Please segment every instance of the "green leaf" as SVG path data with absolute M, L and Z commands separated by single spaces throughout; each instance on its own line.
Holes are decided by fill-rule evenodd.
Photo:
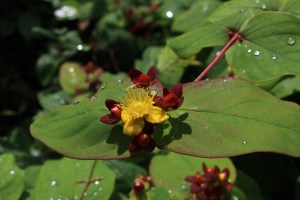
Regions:
M 75 104 L 63 106 L 35 121 L 31 126 L 31 134 L 36 138 L 42 141 L 47 145 L 60 153 L 68 156 L 69 157 L 89 159 L 113 159 L 129 157 L 130 156 L 128 148 L 131 137 L 123 134 L 121 123 L 114 126 L 104 124 L 98 120 L 103 116 L 109 113 L 109 112 L 105 105 L 105 99 L 113 99 L 117 101 L 122 97 L 125 91 L 124 89 L 130 85 L 129 81 L 122 82 L 114 82 L 102 84 L 102 85 L 96 94 L 90 99 L 87 98 L 79 102 L 73 102 Z
M 237 171 L 237 178 L 235 183 L 235 187 L 237 187 L 242 190 L 247 198 L 247 199 L 251 200 L 252 199 L 259 200 L 263 200 L 264 199 L 259 188 L 259 187 L 255 181 L 256 180 L 254 180 L 241 171 Z
M 23 191 L 24 185 L 23 180 L 24 174 L 23 170 L 19 169 L 15 162 L 14 156 L 10 154 L 2 154 L 4 155 L 0 155 L 0 175 L 1 179 L 0 184 L 0 199 L 11 200 L 19 199 Z
M 103 82 L 109 82 L 114 81 L 123 80 L 129 76 L 126 73 L 122 72 L 116 73 L 118 74 L 113 74 L 109 72 L 103 72 L 100 77 L 100 81 Z
M 174 21 L 172 25 L 172 29 L 175 31 L 181 32 L 185 32 L 194 28 L 199 27 L 200 23 L 204 21 L 205 18 L 209 15 L 220 5 L 221 5 L 221 2 L 216 0 L 203 0 L 201 1 L 196 1 L 187 9 L 182 13 L 174 17 Z
M 189 190 L 189 186 L 190 184 L 185 181 L 185 177 L 195 175 L 197 171 L 203 174 L 202 167 L 202 163 L 204 163 L 209 167 L 213 167 L 216 165 L 222 170 L 227 167 L 230 171 L 230 175 L 229 179 L 234 182 L 236 177 L 236 173 L 235 168 L 232 162 L 227 158 L 211 159 L 203 158 L 199 158 L 177 154 L 169 153 L 170 154 L 156 156 L 151 160 L 150 169 L 150 173 L 153 179 L 154 184 L 158 187 L 163 187 L 167 189 L 171 196 L 174 195 L 180 197 L 180 199 L 184 199 L 190 195 Z
M 25 171 L 25 175 L 24 179 L 25 183 L 25 195 L 23 192 L 23 196 L 27 195 L 26 196 L 26 200 L 35 200 L 35 187 L 37 180 L 38 177 L 40 173 L 41 167 L 40 165 L 35 165 L 37 166 L 32 165 L 32 166 L 27 167 Z
M 43 165 L 36 183 L 35 194 L 36 199 L 78 199 L 84 196 L 84 199 L 109 199 L 112 193 L 114 185 L 115 177 L 114 173 L 107 167 L 103 161 L 95 161 L 75 160 L 67 158 L 64 158 L 59 160 L 49 160 Z M 88 188 L 85 190 L 86 186 Z
M 239 77 L 259 83 L 273 79 L 285 75 L 300 75 L 300 59 L 297 55 L 300 50 L 300 43 L 297 41 L 300 40 L 300 35 L 299 31 L 300 27 L 300 19 L 289 14 L 274 12 L 264 12 L 266 13 L 259 14 L 247 21 L 241 26 L 241 31 L 245 38 L 241 43 L 238 42 L 231 47 L 226 55 L 227 61 L 234 71 Z
M 150 190 L 151 196 L 151 200 L 170 200 L 169 194 L 167 190 L 165 188 L 161 187 L 152 187 Z
M 210 24 L 211 25 L 204 26 L 185 33 L 179 36 L 168 41 L 167 43 L 175 52 L 177 54 L 182 58 L 189 58 L 194 55 L 198 53 L 201 49 L 205 47 L 218 46 L 224 45 L 228 40 L 227 30 L 225 26 L 224 25 L 220 25 Z
M 71 102 L 71 97 L 67 94 L 61 90 L 57 91 L 52 88 L 45 90 L 39 92 L 37 96 L 40 103 L 44 110 L 46 110 L 50 111 L 56 109 L 61 106 L 69 102 Z
M 80 92 L 87 90 L 89 86 L 89 84 L 86 80 L 86 74 L 83 70 L 78 63 L 72 62 L 65 62 L 60 66 L 59 77 L 59 82 L 62 88 L 67 94 L 74 95 Z
M 184 85 L 183 93 L 185 99 L 183 105 L 177 110 L 169 112 L 170 118 L 166 123 L 157 125 L 154 135 L 158 147 L 179 153 L 202 157 L 225 157 L 261 151 L 273 152 L 285 154 L 292 156 L 300 156 L 300 151 L 299 147 L 300 143 L 300 110 L 299 105 L 293 103 L 281 101 L 263 90 L 250 83 L 237 79 L 227 78 L 204 82 L 192 83 Z
M 28 40 L 32 38 L 33 34 L 33 30 L 32 32 L 33 27 L 37 27 L 40 26 L 41 22 L 40 16 L 32 12 L 25 12 L 21 14 L 18 21 L 18 29 L 20 33 L 21 33 L 24 38 Z
M 281 98 L 291 95 L 295 92 L 299 92 L 300 90 L 300 76 L 286 76 L 288 77 L 284 77 L 273 85 L 273 87 L 268 91 L 271 93 L 275 95 L 276 97 Z

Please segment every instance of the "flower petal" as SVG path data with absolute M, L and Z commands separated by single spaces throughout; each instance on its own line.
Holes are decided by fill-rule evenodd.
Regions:
M 150 110 L 150 113 L 144 116 L 145 120 L 151 123 L 161 123 L 167 120 L 169 117 L 165 111 L 159 107 L 155 106 L 152 106 Z
M 121 114 L 121 119 L 123 123 L 125 123 L 130 119 L 132 118 L 127 112 L 123 111 Z
M 106 99 L 105 103 L 106 107 L 110 110 L 117 105 L 120 104 L 120 103 L 114 100 L 110 99 Z
M 144 127 L 145 123 L 143 118 L 138 118 L 136 119 L 131 118 L 127 119 L 127 120 L 124 125 L 123 133 L 128 135 L 134 137 L 140 134 L 142 131 Z
M 171 90 L 170 92 L 175 94 L 178 98 L 182 97 L 182 84 L 181 83 L 177 83 Z

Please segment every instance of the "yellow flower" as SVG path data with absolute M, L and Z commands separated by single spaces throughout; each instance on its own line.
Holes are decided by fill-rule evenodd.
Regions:
M 151 123 L 161 123 L 167 120 L 169 117 L 165 111 L 159 107 L 154 106 L 153 96 L 147 89 L 139 88 L 135 88 L 133 89 L 128 89 L 128 93 L 125 97 L 125 101 L 122 102 L 120 106 L 122 110 L 121 117 L 122 122 L 124 123 L 124 127 L 123 132 L 128 135 L 135 136 L 139 135 L 142 131 L 145 125 L 145 120 Z

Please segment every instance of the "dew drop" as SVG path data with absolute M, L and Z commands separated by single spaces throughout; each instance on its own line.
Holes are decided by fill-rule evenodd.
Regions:
M 78 51 L 82 51 L 83 49 L 83 45 L 79 44 L 78 46 L 77 44 L 77 49 Z
M 205 80 L 206 83 L 210 82 L 210 80 L 211 79 L 207 78 Z
M 75 100 L 73 103 L 74 105 L 79 104 L 79 101 Z
M 247 52 L 250 53 L 253 51 L 250 49 L 248 49 Z
M 242 13 L 244 13 L 245 10 L 243 8 L 239 11 Z
M 287 41 L 287 44 L 291 46 L 295 44 L 296 43 L 296 39 L 293 37 L 289 37 Z
M 83 196 L 87 196 L 87 194 L 89 193 L 85 192 L 84 191 Z
M 246 145 L 247 143 L 247 141 L 243 141 L 242 144 Z
M 272 55 L 272 60 L 277 60 L 277 56 L 276 55 Z
M 98 194 L 99 193 L 95 192 L 94 191 L 93 196 L 97 196 Z
M 183 190 L 187 189 L 186 188 L 186 185 L 182 185 L 181 188 Z
M 236 196 L 232 196 L 231 200 L 238 200 L 240 199 Z
M 90 97 L 90 101 L 95 101 L 93 100 L 97 99 L 97 96 L 94 96 L 94 95 Z
M 120 79 L 116 82 L 121 83 L 125 82 L 121 79 Z
M 101 192 L 103 191 L 103 188 L 101 187 L 99 187 L 98 191 Z
M 153 89 L 152 91 L 151 89 L 151 95 L 154 96 L 155 96 L 159 93 L 157 91 Z
M 266 10 L 267 8 L 266 4 L 263 4 L 262 6 L 262 10 Z
M 217 51 L 216 54 L 217 57 L 220 53 L 220 51 Z
M 132 83 L 129 87 L 131 88 L 129 89 L 135 89 L 135 85 L 133 84 Z
M 58 182 L 56 180 L 52 180 L 50 183 L 51 186 L 54 187 L 58 186 Z
M 104 82 L 104 84 L 103 82 L 100 86 L 101 89 L 105 89 L 107 85 L 108 84 Z
M 260 55 L 260 51 L 256 50 L 255 50 L 253 54 L 256 56 L 259 56 Z
M 84 110 L 83 113 L 84 114 L 88 113 L 88 111 L 86 110 Z
M 170 190 L 169 188 L 168 193 L 171 194 L 172 192 L 171 188 Z
M 243 70 L 242 73 L 245 74 L 246 72 L 246 70 Z
M 261 0 L 256 0 L 256 3 L 259 3 L 260 1 Z
M 168 18 L 172 18 L 174 15 L 172 11 L 168 11 L 167 10 L 166 15 Z
M 15 173 L 15 171 L 13 170 L 11 170 L 9 171 L 10 175 L 14 175 Z
M 94 182 L 95 185 L 97 185 L 101 182 L 97 180 L 97 181 Z
M 76 195 L 72 198 L 74 198 L 74 200 L 78 199 L 78 196 Z
M 54 200 L 54 198 L 52 197 L 50 197 L 49 200 Z

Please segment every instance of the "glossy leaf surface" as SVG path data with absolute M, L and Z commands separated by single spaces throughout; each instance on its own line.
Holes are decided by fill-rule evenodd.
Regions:
M 87 98 L 79 102 L 75 102 L 71 105 L 64 106 L 44 116 L 33 123 L 31 127 L 31 131 L 32 135 L 60 153 L 70 157 L 90 159 L 112 159 L 129 157 L 128 146 L 131 139 L 130 137 L 122 133 L 123 132 L 121 124 L 113 126 L 107 125 L 100 122 L 99 119 L 103 116 L 109 113 L 109 112 L 105 105 L 105 100 L 110 98 L 119 101 L 126 86 L 128 86 L 128 82 L 124 83 L 118 82 L 112 83 L 103 83 L 97 93 L 89 99 Z
M 86 199 L 109 199 L 114 187 L 115 175 L 105 164 L 103 161 L 95 161 L 75 160 L 67 158 L 64 158 L 60 160 L 56 160 L 48 161 L 43 165 L 36 183 L 35 195 L 36 199 L 67 199 L 79 199 L 83 196 L 85 200 Z
M 10 154 L 2 154 L 4 155 L 0 155 L 0 175 L 1 179 L 0 184 L 0 199 L 5 199 L 10 200 L 19 199 L 22 193 L 24 186 L 24 179 L 23 181 L 24 176 L 24 172 L 16 166 L 14 157 Z
M 254 85 L 245 81 L 238 79 L 227 78 L 223 79 L 213 80 L 207 83 L 203 82 L 186 84 L 183 91 L 185 100 L 182 106 L 177 110 L 169 112 L 171 117 L 166 123 L 157 125 L 155 134 L 155 138 L 159 147 L 170 151 L 202 157 L 225 157 L 243 154 L 260 151 L 274 152 L 300 157 L 300 106 L 293 103 L 281 101 L 273 96 Z

